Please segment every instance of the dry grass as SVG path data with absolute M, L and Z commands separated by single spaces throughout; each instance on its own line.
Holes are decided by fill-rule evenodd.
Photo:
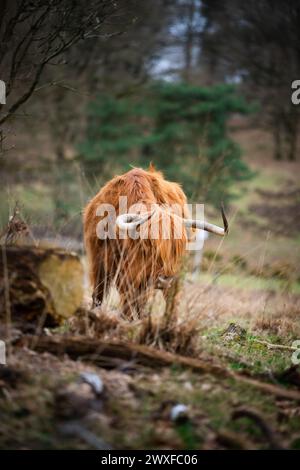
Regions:
M 300 296 L 282 292 L 244 290 L 236 288 L 230 288 L 193 282 L 188 279 L 181 285 L 180 291 L 172 291 L 176 297 L 175 308 L 166 315 L 166 304 L 160 292 L 153 293 L 148 302 L 143 316 L 130 322 L 122 318 L 118 306 L 116 291 L 109 295 L 103 306 L 92 310 L 84 309 L 68 325 L 67 332 L 75 333 L 103 339 L 115 339 L 135 342 L 152 346 L 168 351 L 191 356 L 197 356 L 203 349 L 201 337 L 211 331 L 225 329 L 232 322 L 237 323 L 249 333 L 264 338 L 276 337 L 276 341 L 289 345 L 293 339 L 299 339 L 300 335 Z
M 198 321 L 196 317 L 191 317 L 190 321 L 182 320 L 176 313 L 170 317 L 163 314 L 165 303 L 162 298 L 154 300 L 150 300 L 147 306 L 147 314 L 142 316 L 142 318 L 131 321 L 124 320 L 118 310 L 110 310 L 106 308 L 99 307 L 92 310 L 88 310 L 82 309 L 77 316 L 70 320 L 66 330 L 69 333 L 78 334 L 90 337 L 95 337 L 103 339 L 115 339 L 134 342 L 151 346 L 173 352 L 192 356 L 196 354 L 198 350 L 198 340 L 199 336 Z M 158 311 L 154 310 L 153 305 L 157 305 Z
M 232 321 L 238 321 L 241 325 L 249 328 L 253 330 L 259 330 L 263 321 L 266 329 L 268 324 L 273 331 L 276 325 L 276 333 L 281 336 L 283 340 L 291 335 L 300 337 L 300 323 L 299 319 L 300 309 L 300 296 L 281 292 L 248 290 L 210 285 L 206 285 L 202 286 L 196 283 L 190 284 L 186 283 L 184 297 L 190 317 L 196 316 L 202 329 L 216 327 L 220 327 Z

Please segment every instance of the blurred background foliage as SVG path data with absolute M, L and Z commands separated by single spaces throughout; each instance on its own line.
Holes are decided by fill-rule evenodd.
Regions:
M 264 168 L 273 168 L 272 160 L 296 162 L 298 153 L 298 135 L 299 107 L 291 105 L 290 81 L 300 76 L 299 34 L 300 0 L 273 3 L 268 0 L 241 2 L 234 0 L 157 0 L 142 2 L 135 0 L 47 1 L 14 0 L 3 3 L 0 30 L 0 77 L 7 83 L 7 104 L 0 106 L 0 196 L 0 224 L 4 225 L 16 199 L 20 201 L 25 216 L 33 226 L 36 234 L 62 233 L 81 239 L 81 209 L 108 178 L 135 165 L 146 168 L 151 161 L 171 179 L 179 181 L 192 201 L 203 202 L 214 208 L 223 200 L 229 210 L 237 197 L 244 212 L 251 202 L 244 197 L 247 191 L 253 195 L 256 182 L 278 183 Z M 252 139 L 253 129 L 261 133 Z M 251 214 L 250 224 L 259 217 Z M 257 143 L 257 149 L 250 148 L 252 141 Z
M 230 188 L 235 182 L 249 179 L 251 173 L 245 162 L 241 159 L 241 149 L 228 135 L 226 128 L 227 121 L 231 113 L 248 113 L 251 109 L 242 98 L 237 95 L 233 85 L 217 85 L 213 87 L 200 87 L 184 83 L 176 83 L 156 82 L 134 95 L 123 97 L 105 95 L 99 96 L 89 105 L 86 138 L 79 146 L 80 159 L 88 175 L 95 172 L 107 174 L 107 178 L 112 176 L 116 167 L 123 171 L 128 169 L 128 164 L 147 168 L 151 160 L 168 178 L 182 183 L 191 199 L 197 201 L 201 199 L 219 206 L 221 200 L 227 201 L 231 195 Z

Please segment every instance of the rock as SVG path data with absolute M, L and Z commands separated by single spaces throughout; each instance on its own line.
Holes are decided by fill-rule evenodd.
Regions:
M 184 422 L 188 419 L 188 408 L 186 405 L 182 404 L 177 404 L 173 406 L 170 411 L 170 417 L 172 421 L 178 423 L 178 424 Z
M 80 375 L 80 379 L 84 382 L 91 386 L 92 390 L 94 391 L 95 395 L 101 395 L 104 389 L 104 385 L 102 380 L 99 376 L 94 373 L 88 372 L 82 372 Z

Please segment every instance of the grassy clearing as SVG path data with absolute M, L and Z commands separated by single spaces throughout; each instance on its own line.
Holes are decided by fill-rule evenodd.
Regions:
M 287 291 L 294 294 L 300 294 L 300 282 L 293 282 L 291 283 L 287 280 L 273 279 L 275 278 L 265 279 L 261 277 L 247 275 L 241 276 L 237 274 L 223 274 L 219 275 L 217 272 L 215 275 L 206 273 L 205 272 L 199 275 L 199 281 L 201 281 L 201 284 L 205 284 L 209 285 L 211 284 L 230 287 L 235 287 L 239 289 L 260 290 L 272 292 L 283 292 Z
M 274 335 L 263 335 L 265 336 L 256 335 L 245 332 L 245 337 L 241 339 L 229 341 L 224 340 L 224 330 L 216 328 L 208 331 L 202 337 L 204 342 L 203 346 L 207 352 L 220 358 L 222 362 L 233 370 L 243 371 L 247 371 L 251 370 L 251 374 L 274 374 L 279 374 L 291 366 L 291 358 L 292 352 L 288 350 L 284 351 L 280 350 L 269 349 L 268 346 L 257 341 L 265 341 L 271 344 L 280 344 L 281 339 Z

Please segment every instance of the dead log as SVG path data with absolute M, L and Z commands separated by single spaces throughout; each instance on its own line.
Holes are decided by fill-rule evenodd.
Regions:
M 79 358 L 105 368 L 113 368 L 124 365 L 124 363 L 133 363 L 152 368 L 170 367 L 176 365 L 192 369 L 196 372 L 211 374 L 220 378 L 230 378 L 254 387 L 264 393 L 270 394 L 277 397 L 300 401 L 300 392 L 296 390 L 286 388 L 249 377 L 231 371 L 213 363 L 196 358 L 187 357 L 157 349 L 147 346 L 133 343 L 117 341 L 103 341 L 90 338 L 63 336 L 42 336 L 38 337 L 30 335 L 26 335 L 20 340 L 18 344 L 33 348 L 38 351 L 51 353 L 55 355 L 62 355 L 67 354 L 70 358 L 75 359 Z
M 1 245 L 2 254 L 0 258 L 0 321 L 9 316 L 10 320 L 21 329 L 26 329 L 39 324 L 53 326 L 60 324 L 63 320 L 72 316 L 81 304 L 83 296 L 83 270 L 80 260 L 76 254 L 53 248 L 49 249 L 26 246 L 17 246 Z

